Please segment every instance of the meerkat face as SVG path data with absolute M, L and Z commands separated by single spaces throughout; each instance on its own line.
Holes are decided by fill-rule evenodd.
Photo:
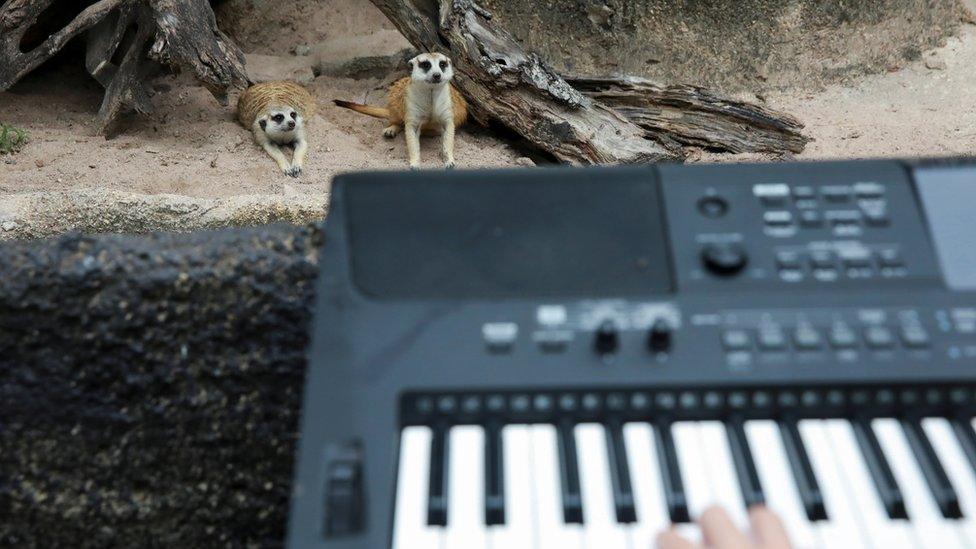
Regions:
M 450 59 L 445 55 L 438 53 L 424 53 L 415 57 L 408 62 L 411 69 L 411 78 L 414 82 L 418 82 L 433 85 L 440 85 L 449 82 L 453 76 L 453 67 Z
M 288 107 L 272 107 L 258 119 L 260 126 L 270 139 L 277 142 L 288 142 L 293 141 L 295 136 L 303 127 L 304 121 L 302 117 L 295 109 Z

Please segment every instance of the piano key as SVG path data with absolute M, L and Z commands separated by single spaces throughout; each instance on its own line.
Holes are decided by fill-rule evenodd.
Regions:
M 449 471 L 449 465 L 447 459 L 449 444 L 446 434 L 447 428 L 443 426 L 437 426 L 432 429 L 432 433 L 430 453 L 429 484 L 427 511 L 427 523 L 432 526 L 446 526 L 448 509 L 447 500 L 447 487 Z
M 893 519 L 889 516 L 879 492 L 872 484 L 872 475 L 852 424 L 845 420 L 825 420 L 823 424 L 835 460 L 833 465 L 843 478 L 852 506 L 859 513 L 861 525 L 871 543 L 875 547 L 890 549 L 914 549 L 923 547 L 915 537 L 909 522 L 903 518 Z
M 809 457 L 806 452 L 794 421 L 790 420 L 780 420 L 779 425 L 779 430 L 797 488 L 807 517 L 812 521 L 824 520 L 827 518 L 824 506 L 824 499 L 818 482 L 811 465 Z
M 485 523 L 489 526 L 505 523 L 504 486 L 504 472 L 503 455 L 504 449 L 500 429 L 496 424 L 485 428 L 485 493 L 484 508 Z
M 658 462 L 660 458 L 655 446 L 653 429 L 648 423 L 628 423 L 623 427 L 623 431 L 629 468 L 632 473 L 633 490 L 637 522 L 631 526 L 631 544 L 635 549 L 653 547 L 657 534 L 669 526 L 670 520 L 666 498 L 665 500 L 661 469 Z
M 880 418 L 872 421 L 872 427 L 897 479 L 903 494 L 909 518 L 918 537 L 926 547 L 936 547 L 940 549 L 962 549 L 966 546 L 958 533 L 941 514 L 932 494 L 925 481 L 919 465 L 916 461 L 904 431 L 896 419 Z
M 450 443 L 449 470 L 448 522 L 444 535 L 444 543 L 447 548 L 483 549 L 487 548 L 487 531 L 484 521 L 484 475 L 485 436 L 484 429 L 480 426 L 465 425 L 453 427 L 449 432 Z
M 392 545 L 393 549 L 412 549 L 418 547 L 436 549 L 441 547 L 443 539 L 442 528 L 427 525 L 427 493 L 432 433 L 430 427 L 412 426 L 402 430 L 400 444 Z
M 710 505 L 718 505 L 724 508 L 734 524 L 743 529 L 748 529 L 749 523 L 746 510 L 737 481 L 737 476 L 724 425 L 718 421 L 701 421 L 699 425 L 699 435 L 701 439 L 702 457 L 705 464 L 710 486 L 711 494 Z
M 748 508 L 754 505 L 761 505 L 765 503 L 765 497 L 749 444 L 741 420 L 733 420 L 726 424 L 726 434 L 734 465 L 744 505 Z
M 950 422 L 958 442 L 973 470 L 976 474 L 976 433 L 973 432 L 976 428 L 976 418 L 971 422 L 958 418 L 950 420 Z
M 629 549 L 629 539 L 625 527 L 616 520 L 607 448 L 607 437 L 603 426 L 595 423 L 586 423 L 575 426 L 575 434 L 579 455 L 581 494 L 585 502 L 584 511 L 584 547 L 591 549 L 611 548 L 616 549 Z
M 501 430 L 501 434 L 504 475 L 504 495 L 505 519 L 504 523 L 489 528 L 490 544 L 493 549 L 513 549 L 521 547 L 536 547 L 538 543 L 538 534 L 535 529 L 537 519 L 536 498 L 532 487 L 536 481 L 532 465 L 532 428 L 524 425 L 508 425 Z
M 976 545 L 976 473 L 970 465 L 959 440 L 955 435 L 953 428 L 949 421 L 943 418 L 924 418 L 922 422 L 922 426 L 932 445 L 943 464 L 950 480 L 957 489 L 964 520 L 959 521 L 957 526 L 962 532 L 963 537 L 969 541 L 970 546 Z
M 620 422 L 611 422 L 605 428 L 611 482 L 616 519 L 621 523 L 631 523 L 636 521 L 636 515 L 634 499 L 631 481 L 631 474 L 628 464 L 622 428 Z
M 814 473 L 820 482 L 827 519 L 815 524 L 823 541 L 827 547 L 867 548 L 871 545 L 863 529 L 862 519 L 852 504 L 846 480 L 836 466 L 831 442 L 827 437 L 824 422 L 820 420 L 801 420 L 797 426 L 810 460 Z
M 672 424 L 671 428 L 679 464 L 684 482 L 689 514 L 692 520 L 697 520 L 713 501 L 706 461 L 698 423 L 689 421 L 680 421 Z M 695 543 L 700 542 L 700 532 L 696 526 L 683 525 L 678 527 L 679 533 L 691 539 Z
M 664 493 L 670 518 L 673 523 L 685 523 L 690 522 L 690 518 L 681 470 L 679 464 L 669 424 L 661 424 L 653 427 L 653 431 Z
M 907 513 L 904 502 L 904 498 L 892 472 L 889 464 L 883 453 L 875 435 L 869 424 L 864 420 L 854 420 L 851 426 L 861 454 L 868 469 L 875 488 L 889 518 L 894 519 L 907 519 Z
M 757 473 L 764 488 L 767 506 L 779 515 L 795 547 L 801 548 L 821 547 L 819 536 L 808 517 L 802 502 L 783 443 L 777 423 L 771 420 L 750 420 L 745 423 L 744 430 L 750 445 L 755 451 Z
M 557 429 L 551 425 L 537 425 L 531 427 L 531 464 L 535 498 L 538 542 L 538 549 L 582 549 L 582 527 L 577 524 L 567 524 L 564 520 L 560 474 Z
M 571 424 L 564 423 L 557 428 L 558 452 L 563 514 L 565 523 L 583 523 L 583 505 L 580 490 L 578 466 L 578 454 Z
M 901 422 L 906 438 L 925 479 L 944 518 L 957 519 L 961 517 L 961 513 L 957 494 L 932 447 L 917 421 L 910 419 L 903 419 Z

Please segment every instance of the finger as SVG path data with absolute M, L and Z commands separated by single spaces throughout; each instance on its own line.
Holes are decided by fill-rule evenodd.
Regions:
M 784 526 L 778 516 L 763 506 L 756 506 L 751 508 L 749 514 L 753 532 L 759 543 L 764 549 L 790 549 L 791 545 L 788 535 Z
M 692 542 L 681 536 L 673 529 L 662 531 L 657 537 L 656 544 L 657 549 L 696 549 L 696 546 Z
M 705 510 L 698 519 L 706 545 L 718 549 L 748 549 L 750 545 L 747 536 L 734 525 L 726 512 L 721 507 L 713 506 Z

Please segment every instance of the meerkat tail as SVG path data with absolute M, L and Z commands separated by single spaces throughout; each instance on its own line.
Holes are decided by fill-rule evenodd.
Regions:
M 390 114 L 389 109 L 341 100 L 334 100 L 335 105 L 352 110 L 359 113 L 378 118 L 388 118 Z

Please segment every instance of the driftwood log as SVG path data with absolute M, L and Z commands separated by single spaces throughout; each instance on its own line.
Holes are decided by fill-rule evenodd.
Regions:
M 495 119 L 562 161 L 581 164 L 616 163 L 680 159 L 684 154 L 683 145 L 733 152 L 800 152 L 809 140 L 799 132 L 803 124 L 788 115 L 695 86 L 662 86 L 634 77 L 577 77 L 566 80 L 536 55 L 525 51 L 510 34 L 492 23 L 491 13 L 470 0 L 371 0 L 416 48 L 428 51 L 444 51 L 454 59 L 457 85 L 471 102 L 476 119 Z
M 106 91 L 96 122 L 97 130 L 107 134 L 120 113 L 130 109 L 142 113 L 152 112 L 150 94 L 146 87 L 146 78 L 156 64 L 166 65 L 175 70 L 188 69 L 224 104 L 229 89 L 246 86 L 249 82 L 244 66 L 243 54 L 217 27 L 212 9 L 206 0 L 101 0 L 93 2 L 56 2 L 52 0 L 8 0 L 0 4 L 0 91 L 6 90 L 24 76 L 58 53 L 75 37 L 84 38 L 86 47 L 85 67 Z M 46 21 L 63 19 L 66 14 L 73 16 L 66 25 L 39 39 L 33 36 Z

